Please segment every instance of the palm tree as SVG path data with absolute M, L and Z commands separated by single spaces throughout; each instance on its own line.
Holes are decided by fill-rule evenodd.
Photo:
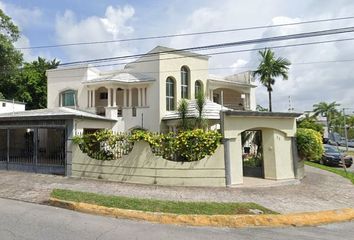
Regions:
M 335 102 L 330 103 L 322 102 L 313 105 L 313 109 L 315 116 L 322 115 L 320 116 L 326 117 L 327 131 L 329 137 L 330 130 L 329 132 L 329 130 L 332 124 L 332 117 L 339 112 L 335 109 L 341 105 L 339 104 L 334 101 Z
M 285 58 L 281 57 L 276 58 L 274 52 L 270 49 L 266 49 L 258 52 L 261 57 L 261 61 L 256 71 L 252 72 L 254 77 L 258 76 L 261 83 L 267 88 L 269 99 L 269 111 L 272 112 L 272 102 L 271 93 L 273 90 L 272 85 L 274 85 L 276 77 L 281 77 L 285 80 L 289 79 L 288 78 L 288 71 L 291 64 L 289 60 Z
M 178 106 L 177 111 L 178 109 L 178 113 L 181 119 L 181 126 L 183 130 L 187 130 L 189 125 L 187 117 L 189 104 L 187 100 L 186 99 L 182 99 L 179 103 Z
M 198 116 L 196 119 L 196 127 L 198 128 L 205 129 L 207 124 L 206 121 L 203 116 L 203 112 L 205 107 L 206 101 L 203 91 L 202 93 L 201 91 L 197 94 L 196 99 L 196 108 L 198 112 Z

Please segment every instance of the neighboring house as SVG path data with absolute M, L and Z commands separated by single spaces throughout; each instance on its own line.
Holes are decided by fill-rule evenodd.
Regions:
M 180 100 L 184 98 L 190 100 L 192 106 L 196 95 L 199 91 L 203 92 L 207 99 L 204 116 L 215 124 L 219 117 L 219 112 L 223 107 L 238 110 L 255 110 L 256 106 L 254 80 L 250 71 L 225 77 L 209 75 L 208 70 L 208 56 L 185 51 L 178 51 L 174 49 L 158 46 L 150 51 L 146 56 L 141 57 L 135 61 L 128 64 L 122 70 L 110 71 L 101 71 L 89 65 L 60 68 L 47 71 L 48 83 L 48 108 L 67 107 L 90 112 L 116 121 L 111 128 L 117 131 L 127 131 L 133 128 L 143 128 L 158 132 L 162 131 L 173 130 L 178 123 L 179 116 L 176 111 Z
M 25 111 L 25 103 L 12 100 L 10 100 L 0 99 L 0 114 L 5 113 L 17 112 L 21 111 Z

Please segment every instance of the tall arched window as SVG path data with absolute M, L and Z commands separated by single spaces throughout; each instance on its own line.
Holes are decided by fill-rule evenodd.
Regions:
M 195 98 L 197 98 L 198 94 L 203 93 L 203 83 L 199 80 L 198 79 L 195 83 Z
M 185 66 L 184 65 L 181 69 L 181 98 L 189 99 L 189 69 Z
M 65 107 L 66 106 L 77 106 L 76 97 L 76 91 L 74 90 L 67 90 L 63 92 L 61 92 L 60 96 L 61 100 L 61 104 L 60 105 Z
M 166 81 L 166 110 L 169 111 L 175 110 L 175 82 L 173 78 L 172 77 L 168 77 Z

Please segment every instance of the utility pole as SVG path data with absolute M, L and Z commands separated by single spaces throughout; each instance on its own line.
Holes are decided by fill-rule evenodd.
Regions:
M 346 121 L 345 108 L 343 108 L 343 115 L 344 121 L 343 119 L 344 123 L 344 132 L 345 136 L 346 150 L 348 153 L 348 134 L 347 130 Z

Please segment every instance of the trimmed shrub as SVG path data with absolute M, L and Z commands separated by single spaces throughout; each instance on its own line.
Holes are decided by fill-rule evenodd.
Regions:
M 201 129 L 196 129 L 175 133 L 171 132 L 166 134 L 158 134 L 140 130 L 133 131 L 130 135 L 119 133 L 114 133 L 110 130 L 104 130 L 89 134 L 81 135 L 73 137 L 73 142 L 79 146 L 81 150 L 89 156 L 98 160 L 110 160 L 117 159 L 129 153 L 132 149 L 134 143 L 140 141 L 145 141 L 149 144 L 153 153 L 166 159 L 177 161 L 196 161 L 200 160 L 206 156 L 213 154 L 219 145 L 222 137 L 220 133 L 216 131 L 205 131 Z
M 299 128 L 296 135 L 298 152 L 301 159 L 306 160 L 312 161 L 316 161 L 320 160 L 324 151 L 324 149 L 322 143 L 322 137 L 320 133 L 314 130 L 310 129 L 303 128 Z

